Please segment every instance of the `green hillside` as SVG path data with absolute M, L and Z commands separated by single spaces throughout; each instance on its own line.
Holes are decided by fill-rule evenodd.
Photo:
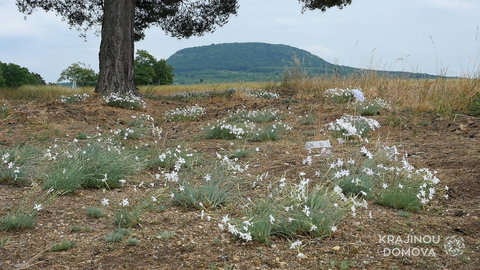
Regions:
M 330 76 L 334 74 L 342 76 L 349 76 L 356 73 L 365 72 L 365 70 L 344 66 L 335 65 L 328 62 L 319 57 L 312 54 L 308 51 L 285 45 L 278 45 L 263 43 L 224 43 L 183 49 L 177 52 L 167 59 L 167 63 L 173 66 L 175 75 L 174 80 L 176 84 L 187 84 L 198 83 L 202 81 L 206 83 L 250 81 L 277 81 L 281 79 L 286 67 L 292 66 L 294 57 L 298 58 L 301 62 L 302 67 L 308 74 L 318 76 Z M 400 76 L 420 78 L 429 77 L 431 75 L 400 72 L 377 72 L 381 74 L 389 74 L 396 77 Z

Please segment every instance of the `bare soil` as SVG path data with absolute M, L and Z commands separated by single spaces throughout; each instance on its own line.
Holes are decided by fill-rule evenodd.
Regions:
M 0 269 L 209 269 L 213 268 L 258 269 L 480 269 L 480 119 L 463 115 L 446 116 L 405 111 L 393 111 L 374 116 L 383 127 L 370 138 L 399 146 L 410 154 L 409 161 L 418 168 L 426 167 L 437 171 L 443 185 L 449 185 L 448 200 L 438 198 L 421 211 L 408 217 L 401 217 L 396 210 L 370 203 L 368 210 L 360 210 L 356 219 L 350 216 L 328 237 L 317 239 L 299 236 L 302 241 L 309 244 L 301 249 L 307 258 L 297 258 L 297 251 L 291 249 L 288 239 L 274 238 L 270 245 L 239 241 L 217 227 L 218 221 L 201 219 L 199 210 L 185 209 L 165 201 L 165 211 L 145 213 L 142 225 L 132 228 L 132 235 L 140 240 L 138 246 L 128 246 L 125 242 L 114 244 L 106 243 L 104 238 L 112 229 L 112 212 L 99 219 L 88 218 L 86 211 L 88 206 L 100 206 L 102 190 L 84 189 L 65 196 L 60 196 L 37 217 L 34 228 L 21 231 L 0 231 Z M 242 147 L 260 150 L 245 158 L 250 166 L 248 173 L 254 176 L 267 172 L 278 178 L 285 173 L 290 180 L 303 171 L 312 177 L 315 169 L 301 163 L 308 153 L 304 148 L 305 142 L 325 138 L 320 131 L 321 127 L 344 113 L 346 109 L 335 105 L 305 101 L 288 104 L 284 100 L 262 100 L 236 96 L 229 98 L 217 98 L 186 101 L 146 100 L 149 106 L 142 112 L 104 106 L 98 97 L 92 97 L 79 104 L 67 105 L 57 102 L 48 104 L 32 103 L 10 104 L 10 117 L 0 121 L 0 144 L 4 146 L 26 143 L 45 148 L 54 144 L 56 138 L 60 141 L 72 140 L 78 133 L 95 134 L 97 125 L 106 130 L 124 126 L 131 116 L 143 113 L 152 115 L 163 129 L 164 138 L 161 143 L 166 147 L 173 147 L 181 143 L 205 156 L 215 157 L 216 152 L 225 153 Z M 285 120 L 294 128 L 291 132 L 283 133 L 280 141 L 254 143 L 241 141 L 207 140 L 203 138 L 201 128 L 241 106 L 251 109 L 277 108 L 285 112 L 291 111 Z M 427 247 L 435 250 L 436 256 L 384 256 L 385 248 L 395 248 L 395 244 L 386 244 L 379 241 L 382 235 L 406 236 L 411 235 L 439 235 L 443 238 L 454 235 L 465 239 L 465 250 L 462 256 L 450 256 L 445 253 L 443 243 L 424 246 L 412 243 L 411 247 Z M 205 107 L 208 113 L 198 120 L 187 122 L 166 122 L 162 120 L 165 111 L 178 107 L 196 104 Z M 4 215 L 8 207 L 19 202 L 30 188 L 0 185 L 0 214 Z M 126 195 L 141 196 L 145 191 L 130 184 L 114 191 L 120 199 Z M 64 252 L 52 252 L 49 248 L 65 239 L 75 240 L 76 246 Z M 318 113 L 318 124 L 304 125 L 297 118 L 309 112 Z M 129 180 L 131 182 L 152 181 L 154 172 L 147 171 Z M 226 206 L 206 214 L 219 218 L 232 211 L 232 206 Z M 176 232 L 175 236 L 164 240 L 154 237 L 164 230 Z M 254 190 L 245 190 L 245 194 L 256 196 L 266 192 L 266 185 Z M 74 225 L 92 227 L 92 232 L 71 232 Z

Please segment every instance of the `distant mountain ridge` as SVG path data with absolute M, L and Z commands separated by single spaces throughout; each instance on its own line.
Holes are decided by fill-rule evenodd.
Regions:
M 310 75 L 321 76 L 330 76 L 334 74 L 341 76 L 348 76 L 367 71 L 367 70 L 332 64 L 313 54 L 305 50 L 286 45 L 252 42 L 247 43 L 231 43 L 217 44 L 181 49 L 167 59 L 167 63 L 173 66 L 175 75 L 174 82 L 178 84 L 189 84 L 203 82 L 208 83 L 250 81 L 277 81 L 281 79 L 286 67 L 293 65 L 294 56 L 300 60 L 302 68 Z M 400 76 L 410 78 L 435 78 L 436 76 L 425 74 L 401 72 L 375 71 L 381 75 L 390 75 L 396 77 Z

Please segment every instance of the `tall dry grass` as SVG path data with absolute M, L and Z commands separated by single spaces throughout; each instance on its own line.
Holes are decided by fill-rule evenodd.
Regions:
M 66 87 L 53 85 L 37 86 L 24 85 L 18 88 L 0 89 L 0 100 L 23 101 L 31 101 L 48 102 L 52 102 L 58 99 L 62 96 L 66 96 L 76 94 L 81 94 L 86 93 L 90 94 L 93 93 L 94 88 L 83 88 L 73 89 Z
M 234 83 L 227 83 L 205 84 L 179 85 L 166 85 L 144 86 L 139 86 L 140 92 L 148 97 L 149 96 L 166 96 L 174 94 L 180 92 L 192 92 L 215 91 L 222 91 L 233 88 L 238 88 L 263 89 L 275 87 L 278 84 L 267 82 L 243 82 L 239 83 L 238 82 Z
M 460 78 L 450 79 L 446 78 L 428 79 L 403 79 L 382 77 L 374 74 L 368 74 L 362 76 L 347 78 L 332 77 L 330 78 L 316 78 L 300 77 L 293 81 L 289 81 L 288 84 L 282 83 L 282 87 L 294 92 L 294 98 L 309 100 L 314 99 L 323 100 L 323 96 L 324 90 L 331 88 L 361 88 L 369 98 L 381 98 L 400 109 L 409 109 L 420 112 L 433 112 L 443 114 L 450 114 L 458 112 L 467 112 L 472 98 L 475 94 L 480 92 L 480 78 Z

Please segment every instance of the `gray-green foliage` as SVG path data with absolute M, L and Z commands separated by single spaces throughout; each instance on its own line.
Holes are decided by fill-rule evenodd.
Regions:
M 29 185 L 34 179 L 40 170 L 39 161 L 39 150 L 35 147 L 26 145 L 24 146 L 15 146 L 8 148 L 0 149 L 0 183 L 5 183 L 22 186 Z
M 112 146 L 99 143 L 93 143 L 85 146 L 81 150 L 72 149 L 68 155 L 60 156 L 50 172 L 42 179 L 44 189 L 48 189 L 52 188 L 64 194 L 74 191 L 81 187 L 88 188 L 103 188 L 101 187 L 116 188 L 122 184 L 118 181 L 124 179 L 142 170 L 145 166 L 141 161 L 137 161 L 133 152 L 126 150 L 121 150 Z
M 220 165 L 214 167 L 200 179 L 195 179 L 195 175 L 191 174 L 183 175 L 179 188 L 173 187 L 174 189 L 173 193 L 174 195 L 173 199 L 176 204 L 189 208 L 204 209 L 216 208 L 231 200 L 233 195 L 232 190 L 232 185 L 234 181 L 233 177 L 228 172 L 225 167 Z

